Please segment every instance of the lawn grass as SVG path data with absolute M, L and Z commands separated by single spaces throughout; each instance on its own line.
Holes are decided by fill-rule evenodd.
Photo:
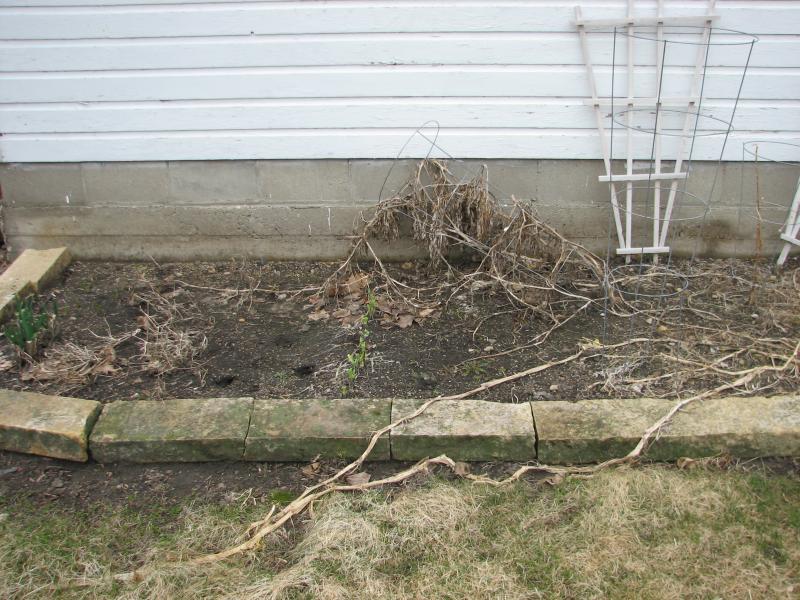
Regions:
M 522 483 L 498 489 L 434 477 L 415 485 L 356 495 L 339 495 L 315 506 L 314 515 L 269 541 L 259 553 L 203 568 L 163 569 L 132 585 L 114 584 L 108 575 L 134 568 L 149 560 L 162 561 L 218 549 L 236 540 L 248 523 L 266 511 L 265 505 L 211 504 L 196 499 L 179 506 L 155 504 L 144 510 L 98 505 L 79 511 L 4 501 L 0 512 L 8 514 L 0 524 L 0 596 L 7 598 L 387 598 L 792 598 L 800 596 L 800 479 L 757 471 L 679 470 L 673 467 L 651 466 L 605 472 L 586 480 L 570 479 L 555 487 Z M 88 577 L 99 583 L 86 587 L 68 587 Z

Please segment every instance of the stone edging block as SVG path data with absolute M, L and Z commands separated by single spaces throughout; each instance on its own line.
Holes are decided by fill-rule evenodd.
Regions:
M 490 461 L 495 460 L 518 461 L 528 461 L 536 458 L 534 425 L 529 404 L 506 404 L 475 400 L 452 401 L 442 400 L 433 404 L 419 417 L 394 429 L 391 433 L 391 452 L 393 460 L 417 460 L 444 454 L 455 460 L 466 461 Z M 420 400 L 396 399 L 392 406 L 392 423 L 412 413 L 424 402 Z
M 83 462 L 88 460 L 88 436 L 101 410 L 101 404 L 95 401 L 6 390 L 0 390 L 0 448 L 13 451 Z
M 363 452 L 373 432 L 414 412 L 424 400 L 273 399 L 229 398 L 152 401 L 118 401 L 102 407 L 99 402 L 0 389 L 0 449 L 79 461 L 87 461 L 88 453 L 99 462 L 142 462 L 234 460 L 307 461 L 319 456 L 325 459 L 353 459 Z M 420 417 L 399 426 L 378 441 L 370 460 L 418 460 L 443 454 L 462 461 L 529 461 L 537 458 L 541 463 L 559 465 L 598 462 L 625 455 L 637 444 L 643 432 L 675 406 L 673 400 L 644 399 L 506 404 L 471 400 L 434 402 Z M 684 456 L 697 458 L 728 453 L 739 458 L 766 456 L 800 456 L 800 394 L 770 397 L 732 397 L 707 400 L 688 405 L 660 433 L 643 458 L 654 460 L 673 460 Z
M 0 276 L 0 320 L 7 318 L 13 310 L 18 298 L 43 289 L 52 283 L 70 263 L 71 257 L 67 248 L 62 247 L 44 250 L 25 250 Z
M 221 460 L 241 460 L 253 406 L 253 398 L 215 398 L 211 399 L 183 399 L 159 401 L 119 401 L 106 405 L 90 437 L 90 450 L 93 458 L 99 462 L 195 462 Z
M 705 400 L 690 404 L 677 414 L 669 425 L 665 426 L 645 454 L 646 459 L 667 461 L 685 457 L 699 458 L 727 453 L 738 458 L 749 458 L 765 456 L 800 456 L 800 395 L 768 397 L 728 397 Z M 576 402 L 531 402 L 538 436 L 538 459 L 546 464 L 569 464 L 592 463 L 624 456 L 635 447 L 644 432 L 673 407 L 677 401 L 642 398 L 623 400 L 588 400 Z
M 731 397 L 710 399 L 691 404 L 675 416 L 672 423 L 666 427 L 658 439 L 648 450 L 647 456 L 654 460 L 674 460 L 681 457 L 706 457 L 725 453 L 740 458 L 752 458 L 768 456 L 800 456 L 800 395 L 768 397 Z
M 538 459 L 541 463 L 557 465 L 591 463 L 624 456 L 638 443 L 644 431 L 666 413 L 674 403 L 670 401 L 644 398 L 633 400 L 606 399 L 571 402 L 567 401 L 540 401 L 530 402 L 538 438 Z
M 253 415 L 245 446 L 244 459 L 249 460 L 274 461 L 307 461 L 319 456 L 326 458 L 354 459 L 362 454 L 374 432 L 388 425 L 391 417 L 391 400 L 353 399 L 256 399 L 254 405 Z M 390 460 L 389 433 L 379 438 L 368 460 Z

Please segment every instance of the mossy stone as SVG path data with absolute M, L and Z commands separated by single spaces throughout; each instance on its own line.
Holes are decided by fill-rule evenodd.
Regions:
M 423 413 L 414 419 L 395 428 L 391 433 L 391 444 L 392 458 L 396 460 L 418 460 L 443 454 L 460 461 L 526 461 L 535 459 L 535 436 L 531 412 L 529 404 L 512 404 L 472 400 L 449 401 L 443 400 L 433 404 Z M 414 412 L 425 401 L 404 399 L 393 401 L 392 423 Z
M 326 459 L 354 459 L 362 454 L 374 432 L 388 425 L 391 413 L 391 401 L 383 399 L 256 399 L 254 405 L 253 417 L 245 449 L 245 459 L 271 461 L 307 461 L 319 456 Z M 380 438 L 369 456 L 369 460 L 390 460 L 389 437 L 387 433 Z
M 128 462 L 139 463 L 162 462 L 199 462 L 221 460 L 238 460 L 242 457 L 253 404 L 252 398 L 215 398 L 211 399 L 182 399 L 159 401 L 117 401 L 106 406 L 90 437 L 90 449 L 92 457 L 99 462 Z
M 659 433 L 644 455 L 647 459 L 668 461 L 684 457 L 699 458 L 727 453 L 739 458 L 749 458 L 761 456 L 792 456 L 800 454 L 800 397 L 795 395 L 770 397 L 727 397 L 698 401 L 685 407 Z M 571 464 L 594 463 L 627 455 L 638 443 L 645 431 L 671 410 L 676 400 L 641 398 L 637 399 L 603 399 L 572 402 L 532 402 L 532 409 L 537 431 L 539 461 L 546 464 Z
M 724 397 L 705 400 L 693 403 L 684 408 L 662 432 L 647 452 L 647 456 L 655 460 L 672 460 L 682 457 L 697 458 L 725 454 L 744 459 L 757 457 L 800 456 L 800 394 L 765 397 Z

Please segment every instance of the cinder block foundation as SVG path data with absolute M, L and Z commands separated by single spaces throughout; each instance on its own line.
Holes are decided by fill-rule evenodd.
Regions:
M 172 260 L 223 259 L 240 255 L 266 259 L 334 259 L 346 256 L 349 246 L 348 238 L 362 217 L 380 200 L 398 191 L 414 171 L 416 160 L 241 160 L 216 161 L 0 164 L 0 178 L 6 237 L 14 255 L 27 248 L 67 246 L 77 259 Z M 450 162 L 451 170 L 458 176 L 478 173 L 483 164 L 487 165 L 493 194 L 503 203 L 512 198 L 531 202 L 540 216 L 565 236 L 601 254 L 615 244 L 607 185 L 596 180 L 604 172 L 601 160 L 503 160 Z M 716 163 L 694 162 L 687 191 L 706 199 L 714 185 L 712 204 L 705 220 L 685 220 L 673 224 L 672 246 L 676 254 L 711 256 L 751 256 L 758 252 L 768 255 L 779 250 L 776 225 L 761 223 L 762 249 L 757 248 L 755 170 L 751 163 L 726 163 L 718 172 Z M 759 169 L 759 196 L 767 202 L 789 205 L 797 182 L 791 170 L 762 165 Z M 379 247 L 384 258 L 400 260 L 420 255 L 420 249 L 408 240 Z M 652 223 L 646 221 L 639 228 L 648 230 Z M 769 221 L 783 217 L 770 213 Z

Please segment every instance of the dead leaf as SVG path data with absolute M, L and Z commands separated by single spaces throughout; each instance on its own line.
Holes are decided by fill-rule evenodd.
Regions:
M 550 477 L 543 480 L 543 482 L 550 485 L 554 487 L 560 485 L 565 479 L 565 475 L 562 473 L 556 473 Z
M 434 313 L 435 309 L 431 308 L 427 308 L 420 310 L 418 313 L 418 317 L 423 318 L 427 317 Z
M 414 316 L 410 314 L 403 314 L 398 316 L 396 324 L 402 329 L 404 329 L 412 325 L 414 321 Z
M 455 474 L 462 477 L 468 475 L 470 472 L 470 467 L 468 463 L 462 462 L 455 462 L 454 472 Z
M 14 367 L 15 363 L 4 356 L 0 356 L 0 371 L 7 371 Z
M 349 485 L 361 485 L 365 484 L 369 482 L 371 478 L 370 474 L 366 472 L 359 472 L 359 473 L 348 475 L 346 479 Z
M 590 349 L 598 348 L 602 348 L 603 346 L 599 339 L 596 338 L 591 340 L 587 338 L 583 338 L 579 346 L 583 351 Z
M 376 305 L 377 309 L 384 313 L 393 314 L 393 311 L 397 309 L 394 304 L 386 298 L 382 297 L 377 300 Z
M 353 274 L 343 281 L 332 283 L 326 290 L 326 294 L 331 297 L 337 296 L 339 297 L 350 296 L 354 299 L 362 295 L 363 290 L 366 288 L 369 282 L 369 275 L 365 273 L 358 273 Z
M 97 365 L 91 369 L 91 375 L 111 375 L 117 373 L 118 369 L 108 362 L 102 362 Z
M 347 294 L 359 293 L 366 287 L 369 281 L 369 275 L 365 273 L 352 274 L 344 283 L 340 292 L 340 293 Z
M 684 470 L 689 470 L 695 468 L 697 465 L 697 461 L 693 459 L 686 457 L 681 457 L 676 461 L 676 465 L 679 469 Z
M 361 321 L 361 317 L 358 315 L 349 315 L 341 319 L 342 326 L 348 326 Z
M 308 319 L 312 321 L 317 321 L 329 319 L 330 315 L 327 311 L 323 310 L 319 310 L 308 315 Z
M 322 464 L 318 461 L 314 461 L 307 465 L 301 469 L 301 472 L 304 476 L 309 477 L 313 477 L 319 470 Z

